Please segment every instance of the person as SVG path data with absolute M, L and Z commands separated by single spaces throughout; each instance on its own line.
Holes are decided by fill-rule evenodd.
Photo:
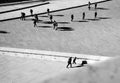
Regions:
M 82 18 L 84 21 L 85 17 L 85 12 L 83 12 L 83 16 Z
M 30 9 L 31 16 L 33 16 L 33 9 Z
M 55 26 L 55 30 L 59 29 L 58 28 L 58 23 L 56 21 Z
M 49 7 L 48 9 L 47 7 L 47 13 L 49 16 L 50 11 Z
M 97 12 L 95 12 L 94 17 L 97 18 Z
M 50 21 L 52 22 L 54 21 L 52 21 L 53 17 L 54 16 L 50 15 Z
M 21 12 L 21 16 L 20 19 L 23 20 L 23 12 Z
M 25 20 L 26 13 L 25 15 L 24 11 L 22 14 L 23 20 Z
M 88 4 L 88 8 L 90 11 L 91 7 L 91 4 L 89 0 Z
M 66 68 L 68 68 L 70 64 L 70 69 L 72 66 L 72 62 L 71 64 L 72 60 L 72 57 L 69 57 Z
M 39 19 L 38 20 L 38 16 L 39 15 L 35 14 L 35 18 L 37 22 Z
M 56 27 L 56 21 L 54 19 L 53 25 L 53 29 L 57 28 Z
M 37 20 L 35 18 L 33 21 L 34 27 L 37 27 Z
M 81 66 L 85 66 L 83 65 L 88 64 L 86 60 L 83 60 L 81 64 Z
M 74 57 L 73 62 L 73 64 L 76 64 L 76 61 L 77 57 Z
M 71 16 L 71 21 L 73 21 L 74 17 L 73 13 Z
M 97 9 L 97 3 L 95 3 L 95 9 Z

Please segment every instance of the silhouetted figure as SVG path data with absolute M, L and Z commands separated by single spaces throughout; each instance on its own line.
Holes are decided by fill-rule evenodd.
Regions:
M 97 12 L 95 12 L 94 17 L 95 18 L 97 18 Z
M 23 12 L 21 12 L 21 16 L 20 19 L 23 20 Z
M 85 12 L 83 12 L 83 16 L 82 18 L 84 21 L 85 17 Z
M 97 9 L 97 3 L 95 3 L 95 9 Z
M 72 57 L 69 57 L 66 68 L 70 67 L 69 66 L 69 64 L 71 69 L 72 65 Z
M 56 21 L 55 26 L 55 30 L 59 29 L 58 28 L 58 23 Z
M 71 21 L 73 21 L 74 17 L 73 13 L 71 16 Z
M 90 11 L 91 7 L 91 4 L 89 0 L 88 4 L 88 8 Z
M 86 60 L 83 60 L 81 64 L 81 66 L 83 66 L 88 63 L 87 62 Z
M 23 20 L 25 20 L 26 13 L 25 15 L 24 11 L 22 14 Z
M 49 7 L 48 9 L 47 7 L 47 13 L 49 16 L 50 11 Z
M 37 27 L 37 20 L 35 18 L 33 21 L 34 27 Z
M 33 15 L 33 9 L 30 9 L 30 13 L 32 17 Z
M 56 21 L 54 19 L 53 25 L 53 29 L 57 28 L 56 27 Z
M 50 15 L 50 21 L 52 22 L 54 21 L 52 21 L 53 17 L 54 16 Z
M 77 57 L 74 57 L 73 62 L 73 64 L 76 64 L 76 61 Z
M 39 19 L 38 20 L 38 16 L 39 15 L 35 14 L 35 18 L 37 22 Z

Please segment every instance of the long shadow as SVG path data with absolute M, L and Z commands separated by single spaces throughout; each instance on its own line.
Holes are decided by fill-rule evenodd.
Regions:
M 63 17 L 65 15 L 59 15 L 61 14 L 57 15 L 52 15 L 58 17 Z
M 44 16 L 38 16 L 40 17 L 44 17 L 48 18 L 48 16 L 46 15 L 42 15 Z
M 97 6 L 96 10 L 110 10 L 108 8 L 98 7 Z
M 52 28 L 52 26 L 39 26 L 37 27 L 44 28 Z
M 101 19 L 98 18 L 94 18 L 96 19 L 87 19 L 85 20 L 95 21 L 99 21 Z
M 57 30 L 62 31 L 73 31 L 74 29 L 70 27 L 57 27 Z
M 98 17 L 98 19 L 112 19 L 109 17 Z
M 72 22 L 90 22 L 87 20 L 77 20 L 79 21 L 76 20 Z
M 81 65 L 79 65 L 77 66 L 70 67 L 73 68 L 84 67 Z
M 8 34 L 10 32 L 5 31 L 1 31 L 0 29 L 0 34 Z
M 59 24 L 70 24 L 70 22 L 56 22 Z
M 43 21 L 40 23 L 48 24 L 52 24 L 54 22 L 48 21 Z
M 71 7 L 58 10 L 51 11 L 50 13 L 54 12 L 65 11 L 63 10 L 74 9 L 75 8 L 87 6 L 89 4 L 85 4 L 83 5 L 82 5 Z M 11 18 L 0 20 L 0 22 L 12 20 L 21 18 L 19 17 L 13 17 L 15 18 Z M 96 3 L 101 3 L 111 1 L 113 0 L 105 0 L 103 1 L 98 2 Z M 38 13 L 38 15 L 46 14 L 48 12 L 44 12 L 42 13 Z M 28 15 L 25 17 L 30 17 L 32 15 Z M 92 3 L 90 4 L 95 4 L 96 2 Z
M 5 11 L 0 12 L 0 14 L 11 12 L 21 10 L 34 7 L 39 6 L 45 5 L 50 3 L 48 2 L 46 2 L 44 3 L 39 4 L 26 7 L 19 8 L 11 10 Z
M 34 0 L 28 0 L 30 1 L 26 1 L 18 2 L 20 1 L 14 2 L 9 2 L 11 3 L 6 2 L 8 3 L 2 3 L 1 2 L 0 7 L 3 6 L 9 6 L 13 5 L 26 4 L 38 2 L 42 2 L 51 1 L 49 0 L 38 0 L 32 1 Z

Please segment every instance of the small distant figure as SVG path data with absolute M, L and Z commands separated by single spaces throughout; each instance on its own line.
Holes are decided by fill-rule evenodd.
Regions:
M 30 13 L 32 17 L 33 15 L 33 9 L 30 9 Z
M 88 8 L 90 11 L 91 7 L 91 2 L 89 0 L 88 4 Z
M 50 21 L 53 22 L 52 19 L 53 21 L 53 16 L 51 14 L 50 17 Z
M 94 17 L 96 20 L 97 16 L 97 12 L 95 12 Z
M 69 57 L 66 68 L 70 67 L 69 66 L 69 64 L 71 69 L 72 65 L 72 57 Z
M 95 9 L 97 9 L 97 3 L 95 3 Z
M 56 21 L 54 19 L 53 25 L 53 29 L 57 28 L 56 27 Z
M 21 12 L 21 16 L 20 19 L 23 20 L 23 12 Z
M 35 18 L 33 21 L 34 27 L 37 27 L 37 20 Z
M 73 13 L 71 16 L 71 21 L 73 21 L 74 17 Z
M 82 19 L 85 20 L 85 12 L 83 12 L 83 14 Z
M 47 13 L 49 17 L 50 10 L 51 9 L 47 8 Z
M 21 20 L 25 20 L 25 13 L 23 12 L 21 12 Z
M 85 66 L 83 65 L 88 64 L 86 60 L 83 60 L 81 64 L 81 66 Z
M 76 61 L 77 57 L 74 57 L 73 62 L 73 64 L 76 64 Z
M 37 22 L 39 19 L 38 20 L 38 16 L 39 15 L 35 14 L 35 18 Z

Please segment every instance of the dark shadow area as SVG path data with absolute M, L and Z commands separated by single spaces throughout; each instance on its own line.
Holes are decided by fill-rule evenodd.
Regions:
M 44 21 L 40 23 L 48 24 L 52 24 L 53 22 L 48 21 Z
M 26 4 L 39 2 L 43 2 L 49 1 L 51 0 L 33 0 L 35 1 L 31 0 L 27 0 L 21 1 L 15 0 L 18 2 L 8 2 L 7 0 L 6 4 L 4 1 L 4 3 L 0 3 L 0 7 L 3 6 L 9 6 L 13 5 Z M 5 0 L 1 0 L 3 1 Z M 10 0 L 10 1 L 11 1 L 12 0 Z
M 21 10 L 34 7 L 39 6 L 45 5 L 50 3 L 48 2 L 45 3 L 43 3 L 39 4 L 26 7 L 19 8 L 11 10 L 5 11 L 0 12 L 0 14 L 11 12 Z
M 73 31 L 74 29 L 70 27 L 57 27 L 57 30 L 64 31 Z
M 76 20 L 72 22 L 90 22 L 87 20 L 77 20 L 79 21 Z
M 98 17 L 98 19 L 112 19 L 109 17 Z
M 79 65 L 77 66 L 70 67 L 73 68 L 84 67 L 81 65 Z
M 52 15 L 58 17 L 63 17 L 65 15 Z
M 52 26 L 39 26 L 37 27 L 44 28 L 52 28 Z
M 10 32 L 5 31 L 1 31 L 0 29 L 0 34 L 8 34 Z
M 59 24 L 70 24 L 70 22 L 56 22 Z
M 98 7 L 97 6 L 96 10 L 110 10 L 108 8 Z
M 87 19 L 85 20 L 95 21 L 99 21 L 101 19 L 97 18 L 95 19 Z
M 42 16 L 38 16 L 41 17 L 49 17 L 46 15 Z
M 25 21 L 34 21 L 34 19 L 33 18 L 29 19 L 31 18 L 26 18 Z

